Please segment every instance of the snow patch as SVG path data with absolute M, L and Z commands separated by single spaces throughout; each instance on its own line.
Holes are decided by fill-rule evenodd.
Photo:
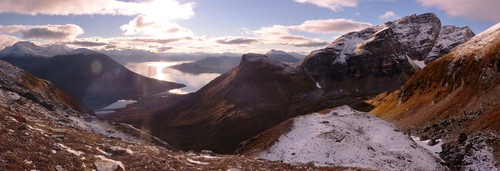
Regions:
M 79 156 L 86 153 L 83 153 L 85 152 L 73 150 L 72 148 L 68 147 L 63 144 L 59 143 L 57 143 L 58 146 L 64 149 L 68 152 L 73 154 L 77 156 Z
M 187 158 L 186 159 L 188 162 L 200 165 L 207 165 L 210 163 L 206 162 L 203 162 L 195 160 L 194 160 Z
M 255 154 L 260 158 L 276 161 L 282 161 L 288 163 L 305 163 L 312 162 L 316 165 L 323 166 L 336 166 L 359 167 L 378 170 L 399 170 L 403 168 L 411 170 L 438 170 L 443 169 L 439 163 L 439 159 L 435 157 L 425 149 L 419 146 L 408 136 L 399 131 L 395 126 L 383 120 L 368 113 L 356 111 L 347 106 L 342 106 L 332 110 L 326 114 L 315 113 L 295 118 L 291 131 L 281 136 L 277 142 L 267 150 Z
M 442 150 L 442 145 L 443 143 L 441 139 L 438 139 L 435 141 L 439 142 L 433 146 L 428 145 L 428 144 L 430 140 L 425 140 L 421 141 L 419 137 L 413 136 L 411 136 L 413 140 L 414 141 L 419 145 L 424 148 L 431 152 L 432 154 L 438 158 L 440 158 L 439 155 L 439 154 Z

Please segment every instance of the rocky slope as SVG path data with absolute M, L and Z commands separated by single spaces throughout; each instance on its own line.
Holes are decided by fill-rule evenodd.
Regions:
M 38 77 L 51 81 L 59 88 L 72 96 L 77 98 L 93 109 L 99 109 L 121 99 L 134 99 L 153 94 L 185 86 L 180 84 L 155 80 L 132 72 L 110 58 L 104 54 L 86 49 L 77 49 L 65 55 L 61 55 L 49 58 L 23 57 L 5 57 L 1 59 L 26 70 Z
M 500 131 L 500 104 L 500 23 L 489 29 L 474 37 L 465 43 L 457 47 L 445 56 L 431 63 L 413 77 L 397 91 L 388 95 L 381 95 L 374 103 L 378 107 L 371 112 L 396 124 L 405 131 L 431 138 L 443 138 L 455 146 L 465 147 L 464 141 L 470 139 L 495 139 Z M 499 161 L 500 144 L 497 137 L 494 141 L 485 141 L 484 148 L 468 148 L 460 153 L 450 147 L 448 152 L 443 153 L 452 167 L 461 168 L 476 167 L 475 163 L 467 164 L 463 162 L 467 155 L 474 156 L 475 151 L 489 149 L 485 151 L 495 157 L 495 161 Z M 491 134 L 477 135 L 481 132 L 489 132 Z M 472 143 L 469 147 L 476 146 Z M 482 169 L 492 169 L 487 167 Z
M 221 153 L 229 153 L 238 147 L 239 143 L 289 118 L 305 113 L 321 109 L 331 104 L 323 103 L 322 92 L 305 72 L 269 58 L 265 56 L 256 54 L 245 54 L 242 59 L 240 65 L 217 78 L 198 91 L 179 100 L 175 103 L 159 110 L 151 109 L 141 112 L 140 117 L 132 113 L 135 117 L 130 118 L 120 112 L 107 118 L 130 123 L 150 131 L 156 136 L 168 142 L 176 148 L 188 150 L 199 150 L 208 149 Z
M 294 165 L 255 159 L 242 156 L 222 155 L 217 155 L 209 151 L 198 153 L 177 151 L 164 142 L 141 131 L 129 125 L 101 121 L 85 112 L 80 106 L 75 106 L 76 102 L 68 98 L 46 81 L 38 79 L 18 68 L 4 62 L 0 62 L 0 170 L 92 170 L 103 171 L 126 170 L 245 170 L 249 169 L 270 170 L 332 170 L 359 169 L 340 167 L 315 167 L 311 165 Z
M 378 170 L 399 170 L 403 169 L 414 170 L 446 170 L 446 167 L 440 164 L 440 160 L 425 149 L 415 143 L 409 136 L 404 134 L 393 125 L 368 113 L 356 111 L 347 106 L 343 106 L 333 109 L 327 109 L 320 112 L 297 117 L 289 120 L 260 134 L 246 142 L 244 146 L 239 149 L 238 153 L 276 161 L 282 161 L 286 163 L 306 163 L 310 162 L 320 166 L 352 166 L 369 169 Z
M 447 26 L 441 29 L 440 21 L 432 12 L 427 14 L 407 16 L 397 20 L 372 27 L 356 32 L 351 32 L 340 37 L 323 49 L 317 50 L 306 56 L 300 65 L 300 67 L 308 71 L 313 77 L 324 89 L 337 90 L 341 90 L 349 92 L 360 92 L 372 95 L 385 91 L 391 91 L 397 89 L 413 75 L 415 71 L 423 67 L 423 61 L 427 58 L 435 58 L 447 50 L 465 41 L 471 34 L 462 34 L 462 37 L 455 38 L 453 35 L 457 35 L 465 30 L 471 32 L 469 28 L 455 29 Z M 428 57 L 431 49 L 434 55 Z

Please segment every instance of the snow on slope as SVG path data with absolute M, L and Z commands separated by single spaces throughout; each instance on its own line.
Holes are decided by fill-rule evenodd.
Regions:
M 27 41 L 20 41 L 9 47 L 7 47 L 0 51 L 0 57 L 52 57 L 58 55 L 63 55 L 69 53 L 72 49 L 66 46 L 67 45 L 62 45 L 56 44 L 45 46 L 39 46 L 31 42 Z
M 491 49 L 488 47 L 493 46 L 495 46 L 495 42 L 500 42 L 500 23 L 497 23 L 497 24 L 475 36 L 465 43 L 462 44 L 457 47 L 451 52 L 449 52 L 455 56 L 461 56 L 459 57 L 468 56 L 474 54 L 477 60 L 478 59 L 483 58 L 486 52 L 485 51 Z
M 440 160 L 432 155 L 430 152 L 416 144 L 409 136 L 402 133 L 395 126 L 376 117 L 368 113 L 360 112 L 354 110 L 347 106 L 344 106 L 333 109 L 326 114 L 315 113 L 308 115 L 295 118 L 291 131 L 281 136 L 277 142 L 268 149 L 255 154 L 260 158 L 289 163 L 305 163 L 312 162 L 316 165 L 323 166 L 353 166 L 371 169 L 390 170 L 441 170 L 445 168 L 439 164 Z

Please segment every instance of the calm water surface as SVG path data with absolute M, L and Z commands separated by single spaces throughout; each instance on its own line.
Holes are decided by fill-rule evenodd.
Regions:
M 215 73 L 209 73 L 195 74 L 185 73 L 168 67 L 179 64 L 193 62 L 191 61 L 174 61 L 172 62 L 142 62 L 138 63 L 134 62 L 130 62 L 125 65 L 128 69 L 139 74 L 155 79 L 173 82 L 185 84 L 186 87 L 179 89 L 172 90 L 169 92 L 179 94 L 184 94 L 196 91 L 201 88 L 209 82 L 220 75 Z

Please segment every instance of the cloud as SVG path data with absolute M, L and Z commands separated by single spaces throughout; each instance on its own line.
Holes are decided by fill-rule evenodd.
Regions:
M 258 40 L 254 38 L 236 37 L 226 37 L 222 38 L 219 39 L 215 41 L 218 43 L 221 44 L 248 44 L 257 43 L 258 41 Z
M 104 42 L 87 41 L 80 41 L 76 40 L 78 41 L 68 42 L 65 44 L 70 44 L 80 46 L 88 47 L 105 46 L 109 44 Z
M 139 15 L 127 24 L 121 26 L 120 28 L 124 33 L 126 35 L 156 36 L 170 37 L 174 37 L 193 36 L 194 34 L 190 29 L 184 28 L 180 26 L 174 22 L 170 21 L 166 21 L 158 22 L 154 20 L 147 16 Z
M 326 8 L 330 9 L 334 11 L 338 11 L 342 9 L 344 7 L 356 7 L 358 4 L 358 0 L 295 0 L 295 2 L 301 3 L 305 4 L 306 3 L 312 4 L 317 6 Z
M 170 37 L 192 35 L 191 31 L 176 24 L 175 20 L 183 20 L 188 19 L 195 15 L 193 10 L 195 3 L 181 3 L 177 0 L 149 0 L 145 1 L 101 0 L 46 0 L 42 1 L 38 0 L 4 0 L 0 2 L 0 13 L 12 13 L 32 15 L 44 14 L 45 15 L 112 15 L 137 16 L 127 24 L 122 25 L 120 28 L 126 35 L 150 35 L 166 37 Z
M 79 35 L 84 33 L 83 29 L 76 25 L 72 24 L 67 24 L 65 25 L 14 25 L 0 26 L 0 33 L 7 34 L 13 34 L 20 33 L 23 39 L 35 39 L 56 40 L 71 40 L 75 39 Z
M 276 44 L 289 45 L 297 47 L 319 47 L 328 45 L 328 43 L 322 40 L 313 38 L 308 38 L 304 36 L 293 35 L 290 35 L 286 36 L 282 36 L 278 38 Z
M 195 40 L 196 39 L 192 37 L 182 37 L 180 38 L 176 38 L 164 39 L 146 38 L 122 38 L 123 40 L 128 41 L 134 42 L 147 43 L 167 44 L 174 43 L 174 42 L 187 41 Z
M 17 42 L 22 40 L 18 38 L 13 36 L 2 34 L 0 34 L 0 49 L 4 49 L 6 47 L 11 46 Z
M 392 19 L 397 18 L 397 15 L 392 11 L 385 11 L 383 15 L 379 16 L 379 19 L 384 20 Z
M 500 4 L 498 0 L 417 0 L 421 5 L 428 7 L 435 7 L 444 11 L 450 16 L 455 17 L 462 17 L 471 20 L 479 20 L 495 22 L 500 22 L 500 13 L 499 15 Z
M 308 20 L 301 24 L 302 25 L 294 26 L 289 27 L 296 30 L 314 33 L 323 33 L 321 34 L 338 33 L 356 31 L 358 31 L 366 28 L 371 26 L 371 24 L 369 23 L 360 22 L 354 21 L 350 19 L 327 19 L 323 20 Z
M 150 15 L 163 15 L 163 18 L 167 20 L 174 19 L 186 19 L 194 15 L 192 8 L 194 7 L 194 3 L 187 3 L 181 4 L 176 0 L 156 0 L 133 2 L 135 1 L 128 2 L 117 0 L 42 0 L 44 1 L 36 0 L 2 0 L 0 3 L 0 13 L 12 13 L 32 15 L 44 14 L 49 15 L 128 15 L 128 16 L 141 14 Z

